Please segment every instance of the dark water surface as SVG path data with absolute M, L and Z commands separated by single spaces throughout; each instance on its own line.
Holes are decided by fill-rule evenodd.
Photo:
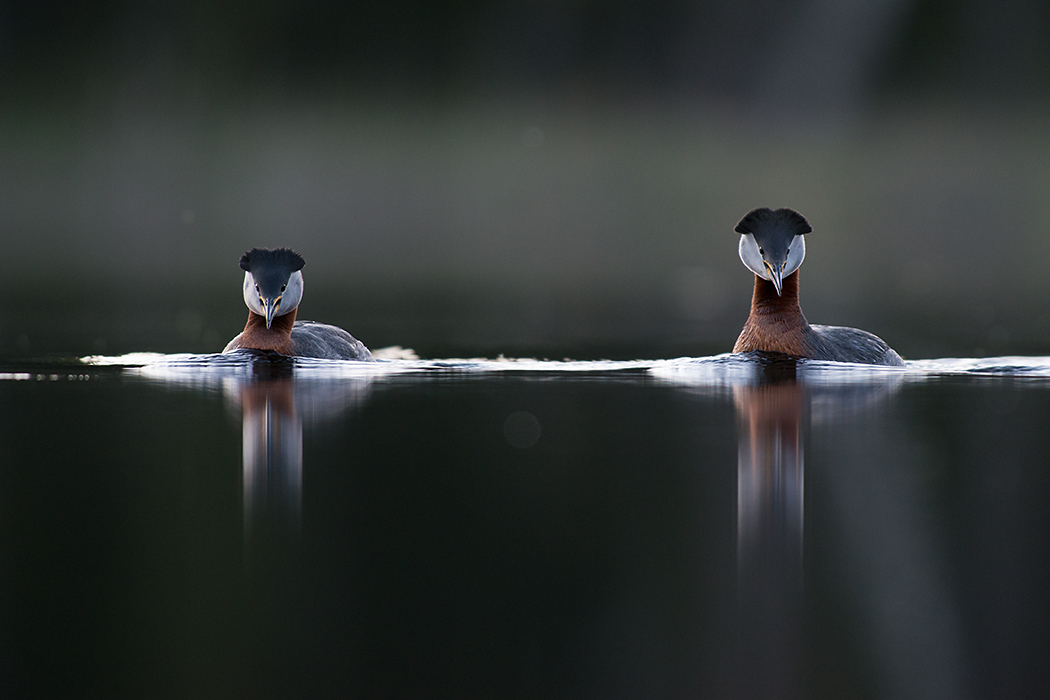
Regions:
M 91 363 L 2 365 L 0 377 L 0 695 L 5 697 L 936 698 L 1035 698 L 1050 691 L 1050 358 L 914 361 L 905 370 L 733 358 L 627 363 L 389 362 L 364 365 L 244 357 L 97 358 Z

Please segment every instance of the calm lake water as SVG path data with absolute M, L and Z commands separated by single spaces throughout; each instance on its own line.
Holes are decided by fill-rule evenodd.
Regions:
M 577 363 L 457 361 L 349 363 L 242 356 L 121 357 L 66 363 L 0 363 L 0 693 L 3 697 L 910 698 L 1035 698 L 1050 692 L 1050 357 L 922 361 L 897 369 L 724 356 L 677 361 Z

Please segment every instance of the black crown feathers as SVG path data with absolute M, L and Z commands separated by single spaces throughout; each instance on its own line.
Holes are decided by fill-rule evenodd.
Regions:
M 779 224 L 787 226 L 796 235 L 812 233 L 812 228 L 801 214 L 794 210 L 787 208 L 773 210 L 769 208 L 759 208 L 753 210 L 743 217 L 734 229 L 738 233 L 744 234 L 751 233 L 764 225 L 775 225 Z
M 299 271 L 304 267 L 305 261 L 298 253 L 288 248 L 265 249 L 261 248 L 253 248 L 242 256 L 239 264 L 242 269 L 250 273 L 254 267 L 265 266 L 269 265 L 289 268 L 291 272 Z

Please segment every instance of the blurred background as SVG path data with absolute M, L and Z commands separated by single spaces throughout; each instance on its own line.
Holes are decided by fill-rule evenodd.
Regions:
M 574 0 L 342 3 L 321 0 L 98 2 L 8 0 L 0 9 L 0 356 L 25 357 L 98 353 L 218 351 L 245 323 L 238 257 L 251 246 L 292 246 L 305 255 L 307 289 L 300 316 L 342 325 L 372 347 L 405 344 L 428 356 L 510 355 L 581 359 L 698 355 L 729 351 L 747 314 L 753 278 L 738 261 L 733 226 L 750 208 L 791 206 L 814 225 L 802 274 L 802 306 L 812 322 L 853 325 L 878 333 L 907 358 L 1050 352 L 1050 72 L 1050 3 L 1021 0 L 791 0 L 601 2 Z

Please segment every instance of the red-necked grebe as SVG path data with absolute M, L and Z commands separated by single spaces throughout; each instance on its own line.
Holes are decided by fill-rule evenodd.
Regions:
M 249 309 L 249 316 L 244 330 L 227 344 L 224 353 L 240 349 L 270 350 L 286 355 L 318 358 L 371 361 L 373 357 L 365 345 L 341 328 L 311 321 L 296 321 L 297 308 L 303 297 L 303 276 L 301 271 L 306 263 L 299 254 L 287 248 L 267 249 L 253 248 L 241 257 L 240 266 L 244 271 L 243 298 Z
M 775 352 L 806 358 L 858 363 L 900 366 L 904 364 L 902 358 L 882 340 L 873 334 L 854 328 L 808 324 L 799 305 L 799 269 L 805 256 L 805 235 L 813 230 L 803 216 L 794 210 L 759 208 L 748 213 L 734 228 L 741 236 L 738 248 L 741 262 L 756 275 L 750 314 L 733 349 L 734 353 L 757 351 Z

